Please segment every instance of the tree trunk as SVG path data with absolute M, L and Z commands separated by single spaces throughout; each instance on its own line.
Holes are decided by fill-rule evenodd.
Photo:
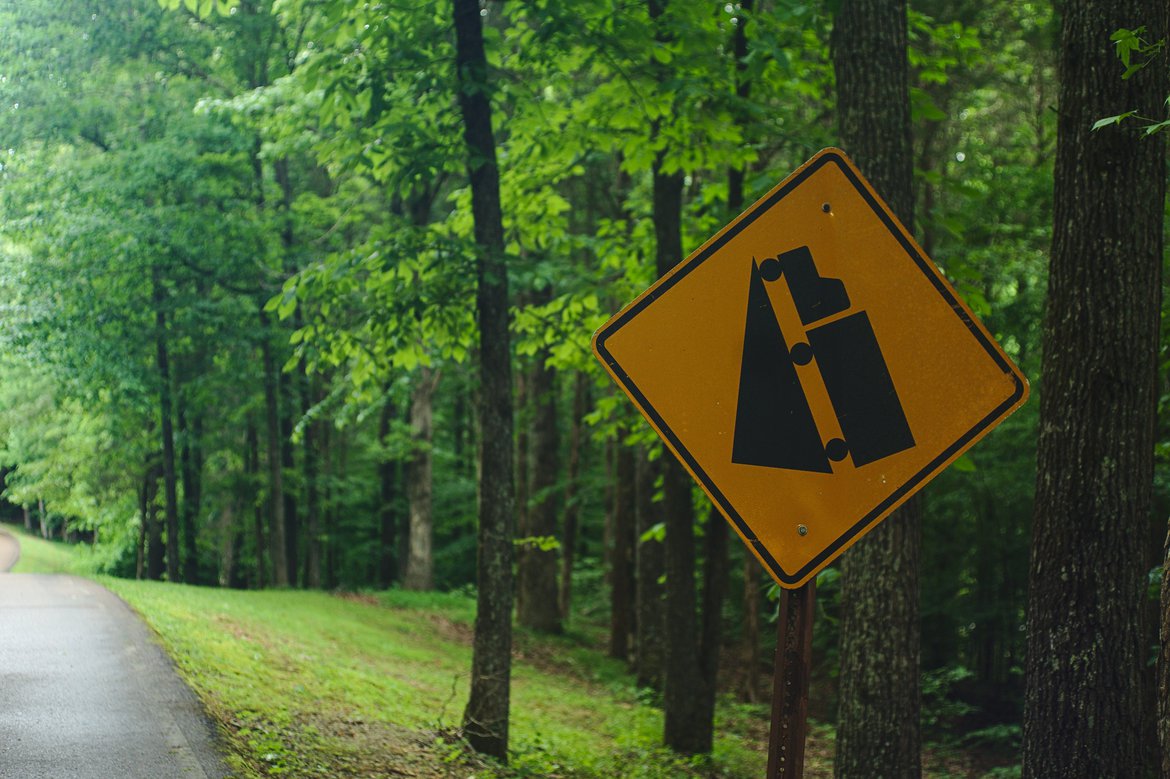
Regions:
M 1159 629 L 1160 641 L 1160 652 L 1158 662 L 1158 713 L 1157 722 L 1161 761 L 1161 779 L 1170 779 L 1170 528 L 1164 543 L 1160 600 L 1161 616 Z
M 574 392 L 562 527 L 560 589 L 558 596 L 558 607 L 563 621 L 568 622 L 570 615 L 572 592 L 572 578 L 577 540 L 580 510 L 578 497 L 581 461 L 583 419 L 588 409 L 588 377 L 582 372 L 575 377 Z
M 202 415 L 197 413 L 193 419 L 189 419 L 183 393 L 178 394 L 177 419 L 181 433 L 180 460 L 180 471 L 184 488 L 181 520 L 184 552 L 183 565 L 183 581 L 194 584 L 198 579 L 197 529 L 197 523 L 201 508 L 201 496 L 203 461 L 201 443 L 203 423 Z
M 433 589 L 433 558 L 432 551 L 433 529 L 432 491 L 433 483 L 433 403 L 440 376 L 439 371 L 429 367 L 421 367 L 416 378 L 411 397 L 410 419 L 412 438 L 412 452 L 408 472 L 407 492 L 409 507 L 409 548 L 403 585 L 406 589 L 424 591 Z
M 455 0 L 456 66 L 471 189 L 475 239 L 478 246 L 476 312 L 479 335 L 480 382 L 479 405 L 480 430 L 479 519 L 477 574 L 477 604 L 470 695 L 463 719 L 464 734 L 474 749 L 507 761 L 512 636 L 511 619 L 514 586 L 512 568 L 514 503 L 512 385 L 507 278 L 497 169 L 482 22 L 478 0 Z
M 611 615 L 610 656 L 628 662 L 631 656 L 631 640 L 635 631 L 634 609 L 636 586 L 635 552 L 637 548 L 636 519 L 636 470 L 635 449 L 622 443 L 624 428 L 616 441 L 615 486 L 612 498 L 613 531 L 610 555 L 611 567 Z
M 235 513 L 236 506 L 233 501 L 229 500 L 221 510 L 219 520 L 219 561 L 217 581 L 220 587 L 231 587 L 235 577 L 236 528 Z
M 712 744 L 711 718 L 706 710 L 707 695 L 700 689 L 706 681 L 702 673 L 696 613 L 694 515 L 690 477 L 674 456 L 664 451 L 662 460 L 664 497 L 662 509 L 666 529 L 665 548 L 666 593 L 664 692 L 664 744 L 675 751 L 689 754 L 710 752 Z M 669 272 L 683 257 L 681 235 L 681 216 L 684 176 L 682 171 L 665 172 L 665 151 L 660 151 L 652 165 L 653 217 L 656 240 L 656 268 L 659 276 Z M 655 39 L 662 44 L 670 40 L 661 23 L 667 0 L 648 0 L 649 14 L 655 25 Z M 659 84 L 664 85 L 672 74 L 662 65 L 653 61 L 650 66 Z M 652 138 L 658 136 L 660 120 L 654 120 L 651 131 Z
M 24 527 L 27 532 L 31 533 L 33 529 L 32 524 L 31 511 L 29 506 L 26 504 L 22 506 Z
M 260 475 L 258 430 L 253 418 L 249 414 L 246 427 L 244 462 L 247 485 L 246 493 L 248 501 L 253 508 L 253 519 L 255 551 L 255 586 L 259 589 L 265 588 L 268 582 L 266 557 L 268 548 L 264 524 L 265 513 L 258 494 Z
M 302 443 L 302 463 L 305 482 L 306 534 L 306 551 L 305 586 L 314 589 L 321 589 L 321 544 L 318 432 L 320 424 L 309 416 L 316 396 L 316 381 L 311 379 L 306 375 L 302 382 L 302 408 L 305 419 L 304 437 Z
M 522 536 L 529 525 L 528 515 L 531 509 L 530 492 L 530 417 L 529 378 L 522 368 L 516 377 L 514 407 L 517 413 L 515 443 L 515 492 L 516 508 L 515 525 Z M 522 613 L 525 609 L 525 598 L 527 593 L 523 584 L 523 573 L 519 577 L 516 595 L 516 610 Z M 518 568 L 523 566 L 524 553 L 520 550 L 517 554 Z
M 518 555 L 518 622 L 527 628 L 546 633 L 559 633 L 562 629 L 558 600 L 557 564 L 558 556 L 556 549 L 544 548 L 548 539 L 555 538 L 558 529 L 555 490 L 559 468 L 559 447 L 555 371 L 547 366 L 548 352 L 543 349 L 538 352 L 529 374 L 532 415 L 531 422 L 532 462 L 531 475 L 532 497 L 528 511 L 521 514 L 520 538 L 529 540 L 521 542 Z
M 282 473 L 295 475 L 296 471 L 293 437 L 294 426 L 293 409 L 298 407 L 295 389 L 290 376 L 280 370 L 278 378 L 279 394 L 281 398 L 280 433 L 280 460 Z M 298 496 L 287 484 L 282 484 L 284 500 L 284 530 L 286 545 L 286 562 L 288 583 L 292 586 L 297 587 L 300 555 L 300 522 Z
M 165 569 L 165 550 L 162 538 L 162 529 L 158 519 L 157 506 L 158 479 L 161 475 L 161 468 L 155 461 L 148 466 L 144 484 L 144 504 L 146 508 L 146 513 L 144 517 L 147 527 L 147 579 L 155 581 L 161 580 Z
M 166 526 L 166 563 L 167 577 L 170 582 L 181 582 L 175 443 L 172 414 L 172 393 L 166 333 L 167 327 L 166 313 L 164 309 L 165 295 L 159 270 L 155 268 L 152 273 L 153 291 L 153 301 L 155 312 L 156 365 L 159 383 L 159 409 L 161 425 Z
M 1147 580 L 1145 539 L 1152 506 L 1154 428 L 1164 223 L 1165 153 L 1163 134 L 1148 137 L 1127 125 L 1090 130 L 1096 119 L 1134 109 L 1142 116 L 1161 117 L 1168 89 L 1165 62 L 1157 62 L 1124 81 L 1109 36 L 1119 28 L 1145 24 L 1149 41 L 1167 37 L 1167 4 L 1148 0 L 1071 0 L 1063 5 L 1053 238 L 1043 341 L 1043 367 L 1029 592 L 1023 758 L 1023 777 L 1140 777 L 1148 775 L 1144 734 L 1143 669 L 1148 659 L 1143 611 Z
M 919 499 L 913 498 L 842 556 L 840 697 L 835 775 L 841 777 L 908 779 L 921 775 L 919 720 L 919 643 L 918 590 L 921 513 Z M 831 43 L 838 90 L 837 101 L 840 141 L 904 225 L 913 226 L 913 172 L 907 57 L 907 13 L 905 0 L 844 0 L 836 17 Z
M 658 522 L 653 500 L 657 478 L 661 471 L 661 460 L 650 462 L 642 450 L 635 455 L 636 479 L 635 485 L 636 499 L 636 630 L 635 673 L 637 686 L 662 689 L 665 643 L 665 590 L 662 580 L 665 572 L 664 557 L 664 544 L 657 539 L 646 537 Z
M 390 386 L 386 387 L 387 396 L 380 413 L 379 422 L 379 442 L 383 449 L 379 467 L 380 495 L 380 512 L 379 578 L 382 587 L 389 588 L 398 577 L 399 571 L 397 506 L 399 485 L 398 476 L 399 471 L 397 461 L 388 455 L 389 439 L 396 408 L 390 396 Z
M 288 587 L 289 575 L 285 529 L 285 504 L 283 480 L 278 369 L 273 351 L 271 326 L 266 312 L 261 307 L 260 314 L 262 357 L 264 376 L 266 446 L 269 488 L 269 542 L 272 565 L 272 582 L 277 587 Z

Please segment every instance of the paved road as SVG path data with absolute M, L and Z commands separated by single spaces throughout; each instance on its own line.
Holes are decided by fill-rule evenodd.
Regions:
M 229 775 L 217 755 L 214 731 L 197 699 L 178 677 L 169 659 L 151 639 L 146 628 L 123 602 L 93 582 L 71 576 L 0 573 L 0 778 L 13 779 L 220 779 Z

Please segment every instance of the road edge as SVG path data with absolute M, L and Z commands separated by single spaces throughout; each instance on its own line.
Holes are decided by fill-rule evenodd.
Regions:
M 17 537 L 6 531 L 0 529 L 0 535 L 10 540 L 14 546 L 16 551 L 11 563 L 7 567 L 0 569 L 0 573 L 9 573 L 19 562 L 21 558 L 21 546 Z

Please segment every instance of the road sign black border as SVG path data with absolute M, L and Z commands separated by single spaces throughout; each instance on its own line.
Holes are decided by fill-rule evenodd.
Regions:
M 595 336 L 595 348 L 614 375 L 696 476 L 724 513 L 752 545 L 780 582 L 794 586 L 872 524 L 901 499 L 923 486 L 947 459 L 960 452 L 1011 410 L 1025 396 L 1025 384 L 1004 358 L 997 346 L 971 318 L 950 288 L 941 280 L 931 263 L 863 183 L 841 154 L 834 150 L 821 153 L 779 188 L 756 203 L 733 225 L 709 245 L 687 259 L 682 267 L 600 329 Z M 1013 380 L 1014 390 L 1008 398 L 868 513 L 812 560 L 793 574 L 786 573 L 668 425 L 606 347 L 606 341 L 621 328 L 812 175 L 831 162 L 836 165 L 993 360 Z

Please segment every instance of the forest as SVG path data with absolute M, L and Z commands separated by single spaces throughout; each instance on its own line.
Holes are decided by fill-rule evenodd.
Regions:
M 0 517 L 47 537 L 88 544 L 106 574 L 220 588 L 457 591 L 476 597 L 475 648 L 462 734 L 475 750 L 507 760 L 512 627 L 557 635 L 586 620 L 606 624 L 608 649 L 666 711 L 664 744 L 685 755 L 711 751 L 714 700 L 768 701 L 779 589 L 591 354 L 590 339 L 607 319 L 823 147 L 844 148 L 1031 384 L 1031 400 L 817 578 L 812 717 L 837 727 L 836 776 L 919 777 L 922 744 L 943 741 L 1011 755 L 1023 777 L 1170 777 L 1170 439 L 1162 280 L 1168 75 L 1166 6 L 1147 0 L 915 0 L 573 0 L 401 2 L 397 0 L 0 0 Z

